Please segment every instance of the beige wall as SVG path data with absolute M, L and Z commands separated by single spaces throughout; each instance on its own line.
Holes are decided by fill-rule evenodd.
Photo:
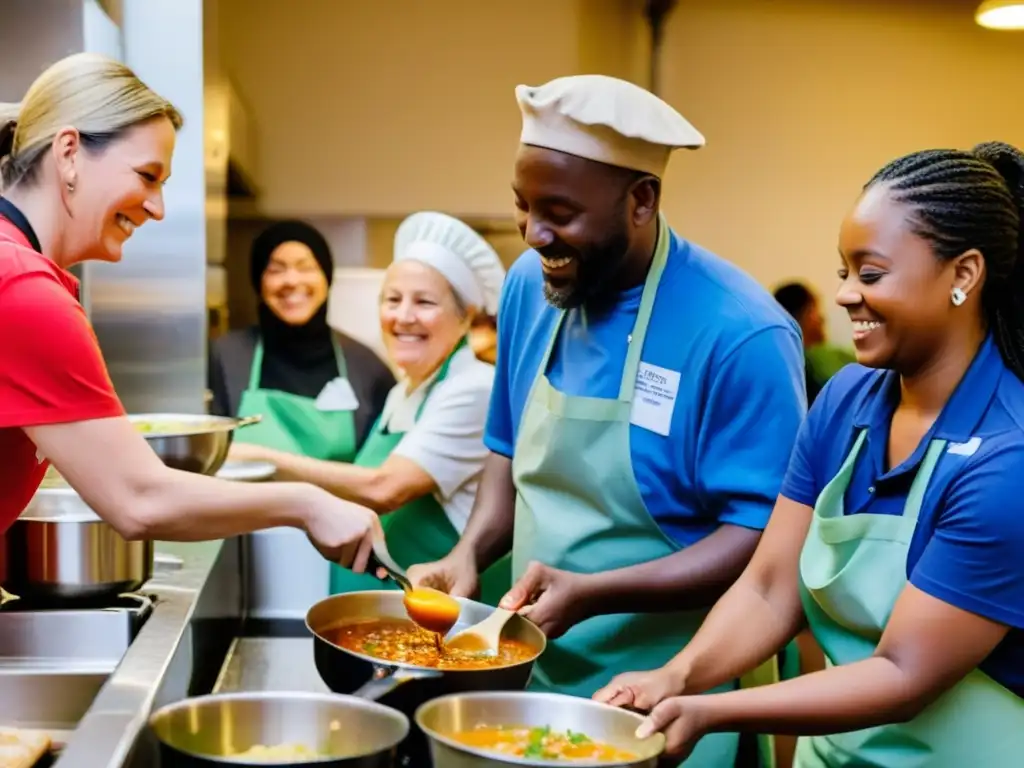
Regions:
M 860 188 L 880 165 L 899 154 L 931 146 L 967 146 L 994 138 L 1024 145 L 1024 100 L 1018 97 L 1024 65 L 1024 36 L 983 30 L 972 24 L 975 3 L 909 0 L 829 2 L 721 0 L 685 3 L 685 12 L 672 20 L 665 40 L 664 96 L 683 111 L 708 136 L 708 147 L 696 153 L 676 156 L 665 183 L 665 207 L 676 227 L 752 272 L 761 281 L 770 284 L 792 275 L 808 277 L 830 297 L 835 285 L 837 225 Z M 833 329 L 847 333 L 845 314 L 833 311 Z
M 974 0 L 683 0 L 669 21 L 662 67 L 663 95 L 707 134 L 705 150 L 677 155 L 666 178 L 664 207 L 677 229 L 744 267 L 767 285 L 792 275 L 807 277 L 828 294 L 835 284 L 835 236 L 839 220 L 864 181 L 883 162 L 900 153 L 929 145 L 965 145 L 996 138 L 1024 144 L 1024 101 L 1016 96 L 1024 66 L 1024 36 L 980 30 L 973 23 Z M 225 0 L 223 59 L 258 124 L 264 208 L 274 214 L 372 215 L 384 220 L 369 231 L 370 254 L 386 253 L 394 220 L 419 208 L 436 208 L 460 215 L 505 216 L 511 212 L 508 176 L 520 124 L 511 89 L 519 82 L 536 83 L 572 72 L 599 71 L 635 79 L 646 75 L 644 26 L 638 15 L 643 0 L 300 0 Z

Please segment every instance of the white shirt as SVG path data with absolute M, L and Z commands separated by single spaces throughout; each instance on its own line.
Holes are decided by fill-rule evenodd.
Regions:
M 461 536 L 471 511 L 488 451 L 483 440 L 494 376 L 494 366 L 477 359 L 471 348 L 465 346 L 452 357 L 446 377 L 433 388 L 418 421 L 416 415 L 428 389 L 436 377 L 436 373 L 410 393 L 406 393 L 406 383 L 400 382 L 390 391 L 383 410 L 381 425 L 394 433 L 406 433 L 392 453 L 413 461 L 432 477 L 438 487 L 434 495 Z

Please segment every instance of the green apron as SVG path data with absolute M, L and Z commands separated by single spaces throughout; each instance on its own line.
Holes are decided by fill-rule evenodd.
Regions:
M 436 561 L 447 555 L 459 540 L 459 534 L 433 493 L 429 493 L 383 516 L 381 520 L 389 552 L 399 565 L 407 569 L 412 565 Z M 401 440 L 405 433 L 385 431 L 379 418 L 355 459 L 356 466 L 378 467 L 384 463 Z M 330 594 L 368 590 L 399 589 L 391 580 L 383 582 L 370 573 L 357 574 L 336 565 L 331 565 Z M 511 585 L 510 558 L 506 557 L 496 563 L 481 576 L 481 600 L 495 606 Z M 467 343 L 464 338 L 441 366 L 435 379 L 429 386 L 416 414 L 417 421 L 426 406 L 433 387 L 446 378 L 451 360 Z
M 255 348 L 248 387 L 242 394 L 238 411 L 238 417 L 261 415 L 262 421 L 238 429 L 233 440 L 318 459 L 348 462 L 355 457 L 358 446 L 354 410 L 323 410 L 318 407 L 315 399 L 281 391 L 260 389 L 260 380 L 263 357 L 263 343 L 258 341 Z M 338 343 L 335 339 L 334 346 L 340 380 L 348 377 L 344 355 Z
M 668 257 L 671 236 L 663 218 L 659 223 L 658 243 L 628 348 L 617 400 L 564 395 L 548 382 L 547 368 L 564 316 L 563 312 L 549 341 L 521 419 L 512 466 L 516 495 L 512 572 L 518 579 L 533 559 L 567 571 L 588 573 L 606 571 L 663 558 L 676 553 L 680 548 L 662 532 L 645 507 L 633 474 L 630 451 L 630 415 L 636 377 L 660 278 Z M 535 666 L 530 688 L 588 697 L 620 673 L 663 666 L 689 642 L 706 616 L 707 610 L 662 613 L 601 615 L 581 622 L 550 644 Z M 685 765 L 692 768 L 720 768 L 734 765 L 738 743 L 737 733 L 716 733 L 702 739 Z M 735 681 L 715 690 L 734 690 Z
M 815 505 L 813 521 L 800 557 L 801 597 L 810 627 L 829 665 L 856 663 L 872 656 L 896 601 L 906 585 L 907 552 L 914 533 L 925 492 L 946 443 L 940 440 L 932 441 L 911 488 L 902 516 L 871 514 L 844 515 L 844 497 L 867 432 L 862 431 L 836 477 L 824 488 Z M 1024 761 L 1024 700 L 976 669 L 911 721 L 846 733 L 800 738 L 794 765 L 798 768 L 834 768 L 850 766 L 873 768 L 1009 768 Z

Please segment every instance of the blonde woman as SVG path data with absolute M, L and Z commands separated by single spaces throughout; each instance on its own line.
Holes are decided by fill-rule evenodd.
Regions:
M 126 66 L 95 54 L 77 54 L 55 63 L 34 82 L 20 106 L 2 105 L 0 116 L 0 361 L 0 533 L 8 528 L 35 493 L 50 462 L 93 509 L 125 537 L 184 541 L 223 538 L 277 525 L 304 529 L 326 558 L 364 569 L 376 523 L 375 516 L 308 484 L 279 484 L 258 487 L 167 469 L 128 420 L 111 383 L 91 326 L 77 299 L 77 282 L 66 268 L 86 260 L 117 262 L 134 229 L 164 216 L 162 189 L 170 174 L 175 140 L 183 119 L 175 107 L 148 88 Z
M 403 373 L 389 394 L 381 416 L 352 463 L 324 461 L 256 446 L 235 444 L 234 456 L 267 460 L 277 465 L 279 477 L 313 482 L 344 498 L 380 512 L 392 556 L 405 567 L 443 557 L 457 542 L 469 516 L 487 454 L 483 438 L 494 373 L 493 366 L 476 358 L 468 338 L 476 315 L 495 312 L 505 272 L 495 250 L 464 222 L 441 213 L 421 212 L 408 217 L 397 230 L 393 262 L 387 271 L 380 298 L 380 325 L 390 362 Z M 481 597 L 495 602 L 511 584 L 507 561 L 484 576 Z M 331 586 L 333 593 L 381 587 L 371 576 L 360 576 L 333 569 Z

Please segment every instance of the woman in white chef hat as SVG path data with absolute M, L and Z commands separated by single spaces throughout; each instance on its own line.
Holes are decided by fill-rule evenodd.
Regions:
M 390 553 L 403 568 L 444 557 L 458 540 L 470 513 L 488 451 L 482 442 L 495 369 L 476 357 L 467 340 L 474 318 L 481 313 L 495 315 L 505 271 L 495 250 L 478 233 L 456 218 L 437 212 L 418 212 L 404 220 L 395 235 L 394 260 L 386 274 L 380 297 L 380 325 L 389 359 L 401 374 L 399 383 L 390 391 L 382 414 L 351 465 L 272 451 L 262 457 L 277 465 L 279 479 L 308 481 L 381 514 Z M 331 593 L 381 588 L 381 582 L 371 575 L 357 575 L 335 567 L 331 577 Z M 508 562 L 497 564 L 482 582 L 482 597 L 495 603 L 510 586 Z

